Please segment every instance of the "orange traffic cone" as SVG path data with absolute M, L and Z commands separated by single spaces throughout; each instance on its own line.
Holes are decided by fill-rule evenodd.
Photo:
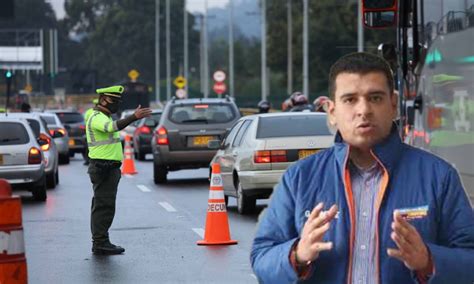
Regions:
M 125 158 L 123 162 L 121 173 L 124 174 L 137 174 L 135 167 L 133 156 L 133 150 L 131 146 L 131 137 L 128 135 L 126 135 L 125 140 L 125 148 L 124 150 Z
M 224 197 L 223 184 L 220 170 L 220 166 L 217 162 L 212 165 L 212 172 L 207 212 L 205 232 L 204 240 L 198 241 L 197 245 L 228 245 L 237 244 L 237 240 L 231 240 L 225 202 Z
M 22 284 L 27 283 L 27 269 L 22 222 L 21 199 L 17 196 L 12 197 L 10 184 L 5 179 L 0 179 L 0 283 L 15 283 Z

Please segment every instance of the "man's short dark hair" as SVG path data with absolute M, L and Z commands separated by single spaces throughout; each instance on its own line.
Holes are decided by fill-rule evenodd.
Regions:
M 392 71 L 387 61 L 380 57 L 376 55 L 364 52 L 357 52 L 348 54 L 342 57 L 335 62 L 330 69 L 329 76 L 329 90 L 330 98 L 334 100 L 335 98 L 335 84 L 336 78 L 339 74 L 344 73 L 349 73 L 365 75 L 371 72 L 379 72 L 384 74 L 387 80 L 388 86 L 392 94 L 394 90 L 394 80 Z

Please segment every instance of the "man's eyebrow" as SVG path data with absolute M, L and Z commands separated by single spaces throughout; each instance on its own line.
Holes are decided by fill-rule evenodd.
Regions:
M 343 99 L 349 97 L 351 97 L 355 95 L 355 93 L 345 93 L 341 95 L 340 94 L 339 99 Z

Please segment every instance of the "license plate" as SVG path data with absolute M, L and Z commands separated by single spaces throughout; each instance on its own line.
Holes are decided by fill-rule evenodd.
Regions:
M 69 144 L 68 142 L 69 146 L 74 146 L 75 144 L 75 143 L 74 139 L 69 139 Z
M 316 153 L 318 150 L 314 149 L 316 150 L 300 150 L 298 151 L 298 155 L 299 159 L 303 159 L 311 155 Z
M 3 154 L 0 154 L 0 165 L 3 165 L 4 161 L 3 158 Z
M 214 136 L 195 136 L 197 137 L 193 137 L 193 145 L 198 146 L 207 146 L 208 142 L 214 139 Z

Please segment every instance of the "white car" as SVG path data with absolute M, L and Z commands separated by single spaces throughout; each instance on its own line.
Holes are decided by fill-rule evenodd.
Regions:
M 70 160 L 69 153 L 69 136 L 64 126 L 61 122 L 57 115 L 54 113 L 43 112 L 38 114 L 43 118 L 46 123 L 49 130 L 50 134 L 53 138 L 56 145 L 58 149 L 59 157 L 59 162 L 63 164 L 69 164 Z
M 229 196 L 237 197 L 238 213 L 245 214 L 251 212 L 255 207 L 257 198 L 267 198 L 271 195 L 273 188 L 279 181 L 282 175 L 291 164 L 297 161 L 333 145 L 334 136 L 327 127 L 327 117 L 326 113 L 310 112 L 283 112 L 251 115 L 243 117 L 235 123 L 229 133 L 221 143 L 216 140 L 209 142 L 209 147 L 219 149 L 211 162 L 220 164 L 226 202 Z

